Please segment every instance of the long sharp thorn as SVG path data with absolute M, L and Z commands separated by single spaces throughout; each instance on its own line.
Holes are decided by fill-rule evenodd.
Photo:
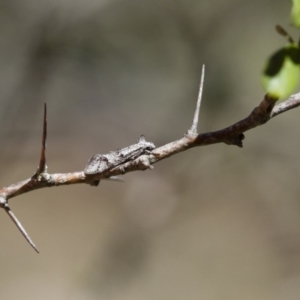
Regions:
M 47 130 L 47 107 L 45 102 L 44 106 L 44 110 L 43 125 L 42 144 L 40 157 L 40 161 L 38 169 L 36 173 L 38 175 L 45 171 L 46 167 L 46 148 Z
M 197 130 L 199 118 L 199 115 L 201 106 L 201 102 L 202 98 L 204 81 L 205 73 L 205 65 L 203 65 L 202 68 L 200 84 L 199 92 L 197 102 L 196 109 L 195 111 L 192 125 L 189 131 L 187 132 L 190 134 L 197 134 Z
M 39 251 L 31 239 L 22 225 L 12 211 L 7 204 L 4 208 L 4 209 L 20 231 L 27 241 L 34 249 L 38 254 L 39 252 Z

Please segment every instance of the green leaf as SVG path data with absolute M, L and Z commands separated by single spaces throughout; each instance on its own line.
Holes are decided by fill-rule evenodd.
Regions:
M 275 52 L 271 57 L 270 57 L 264 70 L 262 76 L 262 84 L 268 95 L 273 98 L 277 99 L 286 97 L 292 94 L 292 93 L 297 86 L 299 81 L 300 71 L 300 48 L 296 45 L 292 44 Z
M 291 14 L 292 24 L 297 27 L 300 27 L 300 0 L 292 0 L 292 9 Z

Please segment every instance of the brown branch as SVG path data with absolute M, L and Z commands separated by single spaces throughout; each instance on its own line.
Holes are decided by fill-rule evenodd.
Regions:
M 203 87 L 204 67 L 200 86 L 199 95 L 192 125 L 182 138 L 157 148 L 151 142 L 147 142 L 144 137 L 140 137 L 137 143 L 125 148 L 106 154 L 97 154 L 92 157 L 83 171 L 70 173 L 56 174 L 51 174 L 47 173 L 46 164 L 46 155 L 47 117 L 46 104 L 44 110 L 42 147 L 39 167 L 34 176 L 18 183 L 0 189 L 0 207 L 4 208 L 32 247 L 38 252 L 36 247 L 21 224 L 16 218 L 8 206 L 9 199 L 40 188 L 83 183 L 89 184 L 95 186 L 101 179 L 120 180 L 117 176 L 130 172 L 140 170 L 152 169 L 154 163 L 171 156 L 194 147 L 202 146 L 219 143 L 224 143 L 230 145 L 243 146 L 244 134 L 247 131 L 264 124 L 276 116 L 296 107 L 300 106 L 300 93 L 293 95 L 283 102 L 276 105 L 276 101 L 266 95 L 261 103 L 251 112 L 249 116 L 230 126 L 220 130 L 201 134 L 197 133 L 197 128 Z

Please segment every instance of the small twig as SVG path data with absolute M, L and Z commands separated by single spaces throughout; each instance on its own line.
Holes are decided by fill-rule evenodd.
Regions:
M 199 116 L 200 112 L 202 96 L 203 92 L 204 81 L 205 73 L 205 65 L 203 65 L 202 68 L 201 76 L 200 85 L 197 102 L 192 125 L 188 132 L 189 135 L 196 135 L 198 131 L 197 129 L 198 127 Z
M 299 106 L 300 106 L 300 93 L 298 93 L 293 95 L 292 95 L 285 101 L 278 104 L 274 107 L 272 112 L 271 115 L 272 118 L 287 111 L 295 108 Z
M 278 25 L 277 24 L 275 28 L 277 32 L 278 33 L 287 39 L 289 43 L 293 44 L 294 42 L 294 40 L 290 35 L 282 26 Z
M 3 206 L 3 207 L 6 212 L 15 224 L 25 238 L 28 242 L 34 249 L 38 254 L 39 252 L 39 251 L 31 239 L 22 225 L 12 211 L 7 204 Z

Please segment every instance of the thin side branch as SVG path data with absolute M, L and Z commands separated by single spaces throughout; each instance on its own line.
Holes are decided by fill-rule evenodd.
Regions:
M 279 25 L 275 25 L 277 26 L 275 28 L 278 33 L 287 39 L 288 42 L 292 44 L 295 43 L 293 38 L 290 35 L 284 28 Z
M 139 139 L 137 143 L 116 151 L 111 152 L 108 154 L 94 154 L 82 171 L 78 172 L 57 174 L 47 174 L 46 163 L 47 112 L 45 104 L 44 110 L 43 129 L 42 147 L 39 167 L 35 175 L 21 182 L 0 189 L 0 205 L 7 213 L 33 248 L 38 252 L 36 247 L 21 224 L 17 219 L 8 206 L 9 199 L 40 188 L 65 185 L 84 183 L 95 186 L 103 179 L 119 180 L 118 175 L 122 175 L 129 172 L 141 170 L 152 169 L 154 163 L 171 156 L 194 147 L 202 146 L 219 143 L 224 143 L 228 145 L 235 145 L 239 147 L 243 147 L 244 133 L 247 131 L 264 124 L 272 118 L 289 110 L 300 106 L 300 93 L 293 95 L 283 102 L 278 104 L 272 98 L 265 96 L 261 103 L 245 118 L 223 129 L 217 131 L 198 134 L 197 129 L 203 88 L 204 76 L 204 67 L 203 65 L 199 94 L 193 120 L 192 126 L 182 138 L 157 148 L 150 142 L 146 141 L 142 135 Z
M 295 108 L 299 106 L 300 106 L 300 93 L 298 93 L 291 96 L 285 101 L 280 103 L 275 106 L 271 114 L 271 116 L 272 118 L 287 111 Z

